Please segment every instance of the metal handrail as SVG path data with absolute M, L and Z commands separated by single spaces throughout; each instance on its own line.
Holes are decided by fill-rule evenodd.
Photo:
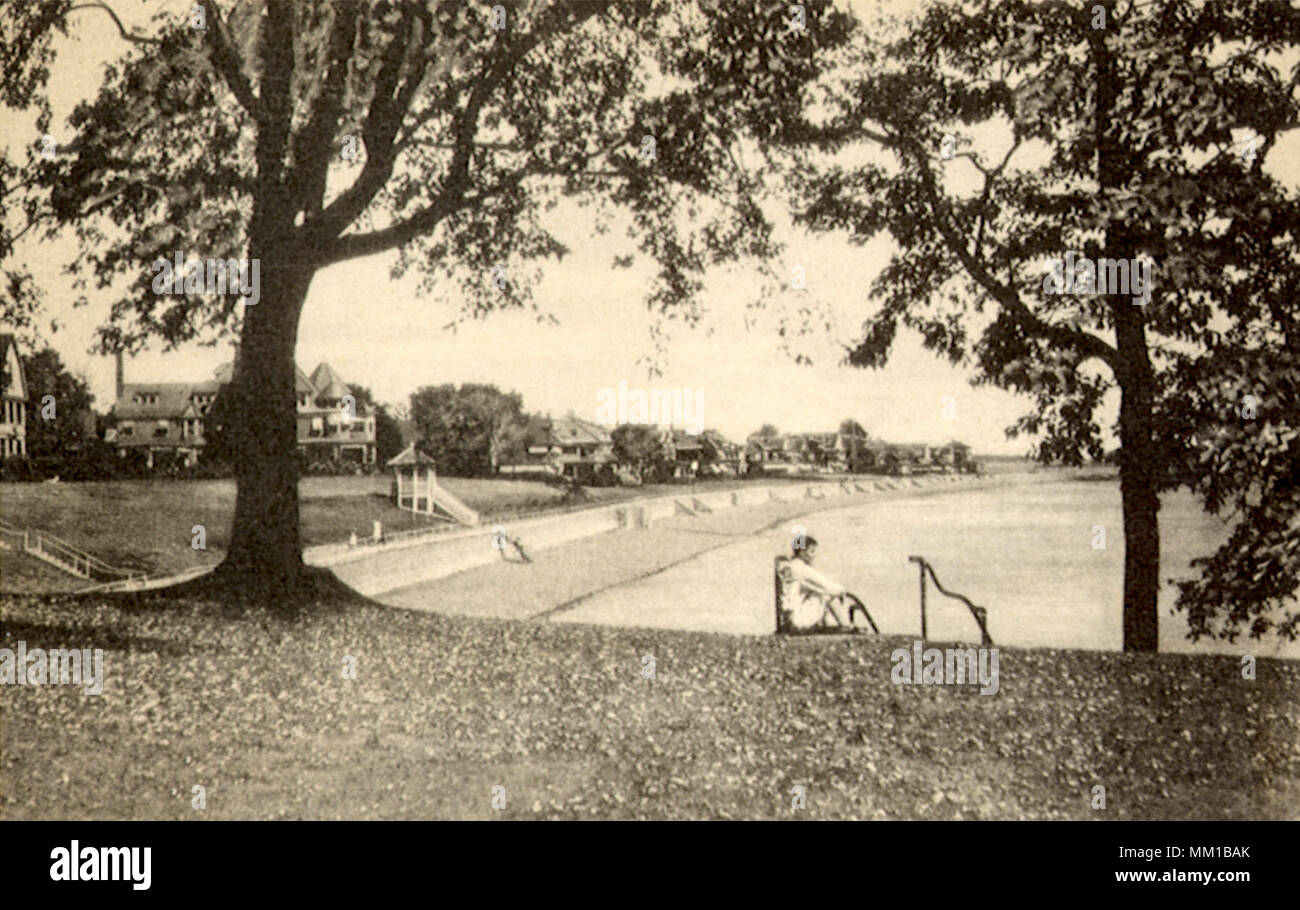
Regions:
M 981 646 L 990 646 L 994 643 L 987 629 L 987 609 L 978 606 L 965 596 L 948 590 L 942 586 L 931 564 L 923 556 L 911 555 L 908 560 L 919 564 L 920 577 L 921 640 L 927 640 L 926 611 L 926 577 L 927 570 L 939 592 L 948 597 L 962 601 L 970 610 L 980 628 L 982 637 Z
M 22 550 L 26 551 L 28 543 L 28 535 L 26 531 L 17 528 L 0 521 L 0 539 L 7 537 L 12 537 Z
M 28 552 L 38 552 L 50 558 L 67 564 L 73 572 L 88 578 L 93 578 L 95 574 L 114 576 L 129 580 L 144 576 L 143 572 L 113 566 L 99 559 L 70 543 L 44 531 L 38 530 L 21 530 L 6 523 L 0 523 L 0 533 L 21 537 L 23 551 Z
M 30 532 L 36 541 L 36 546 L 43 550 L 56 550 L 55 555 L 65 555 L 74 562 L 85 563 L 88 574 L 93 570 L 103 574 L 119 576 L 128 579 L 143 575 L 143 572 L 113 566 L 84 551 L 70 543 L 44 531 L 37 530 Z M 53 543 L 53 547 L 47 546 L 47 542 Z

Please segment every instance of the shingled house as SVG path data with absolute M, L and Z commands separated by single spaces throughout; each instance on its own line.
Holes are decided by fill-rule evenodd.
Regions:
M 297 368 L 296 388 L 299 449 L 307 455 L 309 461 L 339 460 L 371 465 L 376 459 L 374 410 L 368 406 L 356 401 L 351 389 L 327 363 L 322 362 L 308 378 Z
M 675 427 L 664 432 L 665 448 L 669 458 L 674 464 L 674 475 L 679 478 L 692 477 L 698 474 L 713 475 L 735 475 L 741 471 L 742 448 L 729 441 L 718 430 L 706 429 L 696 434 Z
M 218 368 L 211 380 L 188 383 L 124 383 L 122 359 L 118 357 L 117 398 L 111 415 L 112 423 L 106 438 L 124 456 L 131 452 L 143 452 L 150 468 L 163 459 L 187 466 L 195 463 L 205 444 L 204 430 L 210 409 L 220 389 L 231 381 L 233 366 L 230 362 Z M 355 401 L 350 388 L 327 363 L 321 363 L 310 377 L 296 367 L 298 448 L 310 461 L 343 460 L 372 464 L 376 459 L 374 410 Z

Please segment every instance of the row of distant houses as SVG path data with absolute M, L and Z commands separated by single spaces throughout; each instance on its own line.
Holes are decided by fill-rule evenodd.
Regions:
M 774 436 L 752 435 L 744 445 L 732 442 L 712 428 L 693 435 L 675 427 L 658 430 L 666 462 L 678 478 L 706 475 L 737 475 L 759 471 L 772 472 L 866 472 L 907 473 L 929 470 L 967 471 L 973 467 L 970 447 L 955 440 L 942 444 L 893 444 L 869 438 L 865 434 L 842 431 L 819 433 L 793 433 Z M 618 467 L 610 427 L 569 415 L 549 421 L 528 443 L 526 457 L 502 468 L 506 473 L 559 473 L 584 483 L 602 472 L 614 472 Z
M 526 441 L 525 456 L 501 467 L 503 473 L 549 473 L 563 475 L 584 483 L 593 481 L 603 475 L 612 479 L 620 468 L 613 448 L 612 427 L 579 418 L 571 412 L 565 416 L 546 420 Z M 739 472 L 742 461 L 742 448 L 729 441 L 718 432 L 708 429 L 696 434 L 674 428 L 658 430 L 666 463 L 672 466 L 674 476 L 685 477 L 703 473 L 722 474 Z
M 820 433 L 795 433 L 772 436 L 752 435 L 747 442 L 746 451 L 749 460 L 770 471 L 805 469 L 809 467 L 831 471 L 906 473 L 920 470 L 947 469 L 955 471 L 971 470 L 971 447 L 954 439 L 942 444 L 919 443 L 893 443 L 871 438 L 863 434 L 836 431 Z
M 712 428 L 693 434 L 676 427 L 658 430 L 665 462 L 677 478 L 768 472 L 844 471 L 902 473 L 929 470 L 971 470 L 971 448 L 955 440 L 941 445 L 888 443 L 868 437 L 862 430 L 750 436 L 744 444 L 734 443 Z M 103 439 L 123 456 L 136 452 L 151 468 L 159 464 L 194 465 L 208 442 L 212 407 L 221 389 L 233 379 L 234 362 L 223 364 L 208 381 L 174 383 L 126 383 L 121 356 L 117 357 L 116 398 Z M 377 462 L 375 412 L 368 403 L 357 401 L 351 387 L 324 361 L 310 375 L 296 367 L 298 448 L 308 461 L 351 461 L 364 465 Z M 613 479 L 619 472 L 610 427 L 570 414 L 546 421 L 526 441 L 524 456 L 502 466 L 504 473 L 547 472 L 589 483 L 601 476 Z M 28 397 L 22 364 L 13 335 L 0 335 L 0 360 L 4 365 L 3 411 L 0 415 L 0 457 L 25 456 Z

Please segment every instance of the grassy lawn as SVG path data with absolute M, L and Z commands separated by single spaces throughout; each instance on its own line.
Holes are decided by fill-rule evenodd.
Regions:
M 330 600 L 292 619 L 255 612 L 236 617 L 216 602 L 163 599 L 38 599 L 0 597 L 4 647 L 100 647 L 106 652 L 104 694 L 90 697 L 74 686 L 5 686 L 0 692 L 0 815 L 7 819 L 54 818 L 965 818 L 1294 818 L 1300 815 L 1300 665 L 1261 658 L 1256 681 L 1242 680 L 1237 658 L 1002 649 L 999 694 L 981 697 L 975 687 L 894 685 L 889 654 L 906 639 L 793 640 L 450 617 Z M 1106 810 L 1090 809 L 1093 786 L 1106 786 Z M 791 809 L 793 786 L 806 786 L 806 810 Z M 191 809 L 193 786 L 206 787 L 207 809 Z M 495 786 L 506 787 L 506 809 L 490 807 Z M 645 655 L 655 657 L 655 680 L 641 678 Z M 345 655 L 356 660 L 356 679 L 342 678 Z
M 197 481 L 136 481 L 0 485 L 0 509 L 7 524 L 46 531 L 114 565 L 159 574 L 219 563 L 227 547 L 235 503 L 235 484 L 229 480 Z M 301 528 L 305 546 L 344 541 L 352 533 L 367 536 L 375 519 L 390 533 L 441 523 L 394 507 L 388 499 L 391 480 L 388 476 L 356 477 L 306 477 L 300 483 Z M 438 482 L 477 511 L 486 522 L 562 508 L 583 507 L 690 490 L 682 485 L 599 488 L 583 488 L 575 493 L 540 481 L 440 478 Z M 0 578 L 5 592 L 45 593 L 69 589 L 67 584 L 41 582 L 55 577 L 32 564 L 37 560 L 0 551 Z M 697 489 L 724 489 L 746 485 L 744 480 L 702 482 Z M 207 550 L 195 550 L 192 544 L 196 524 L 205 528 Z

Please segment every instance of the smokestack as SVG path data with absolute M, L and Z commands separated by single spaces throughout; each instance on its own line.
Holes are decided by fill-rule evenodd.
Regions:
M 124 360 L 122 351 L 118 349 L 115 354 L 116 366 L 116 399 L 120 400 L 123 394 L 124 388 Z

